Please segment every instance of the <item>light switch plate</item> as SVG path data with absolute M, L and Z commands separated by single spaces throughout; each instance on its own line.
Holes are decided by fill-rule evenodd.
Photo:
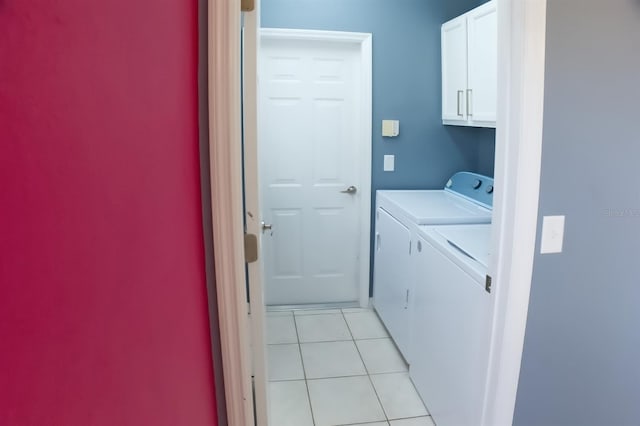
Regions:
M 544 216 L 542 224 L 541 241 L 540 253 L 542 254 L 561 253 L 563 249 L 563 239 L 565 218 L 564 214 L 559 216 Z
M 393 155 L 384 155 L 384 160 L 383 171 L 394 171 L 395 167 L 395 156 Z

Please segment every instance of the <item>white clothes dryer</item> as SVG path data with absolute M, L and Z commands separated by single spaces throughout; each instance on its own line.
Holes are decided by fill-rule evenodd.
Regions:
M 412 300 L 412 351 L 415 355 L 409 369 L 411 379 L 438 426 L 472 426 L 478 424 L 482 416 L 483 401 L 485 397 L 494 302 L 486 282 L 487 267 L 489 259 L 491 226 L 487 224 L 477 225 L 466 224 L 446 226 L 421 226 L 416 244 L 416 252 L 412 259 L 417 277 Z

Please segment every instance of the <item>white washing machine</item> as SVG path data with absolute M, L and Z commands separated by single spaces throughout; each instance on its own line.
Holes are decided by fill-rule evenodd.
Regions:
M 486 275 L 489 256 L 491 225 L 468 225 L 436 226 L 420 226 L 413 263 L 418 278 L 415 282 L 413 304 L 412 350 L 414 355 L 410 368 L 410 377 L 438 426 L 475 426 L 480 422 L 486 385 L 494 301 L 492 295 L 486 287 Z
M 490 223 L 492 213 L 493 179 L 482 175 L 468 172 L 460 172 L 453 175 L 443 190 L 380 190 L 376 192 L 376 229 L 374 253 L 373 305 L 406 361 L 411 363 L 411 335 L 409 331 L 411 318 L 411 303 L 414 279 L 411 266 L 411 258 L 417 238 L 419 225 L 459 224 L 468 223 Z

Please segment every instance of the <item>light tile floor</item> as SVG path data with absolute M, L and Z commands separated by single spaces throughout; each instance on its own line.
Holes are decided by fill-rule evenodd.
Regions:
M 409 378 L 407 366 L 374 311 L 369 309 L 339 309 L 267 312 L 268 367 L 270 400 L 270 426 L 340 426 L 344 425 L 395 426 L 435 426 Z

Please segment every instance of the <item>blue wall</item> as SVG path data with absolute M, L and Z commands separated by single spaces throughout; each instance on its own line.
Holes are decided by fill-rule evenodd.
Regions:
M 462 128 L 441 125 L 441 86 L 440 27 L 442 23 L 484 2 L 478 0 L 262 0 L 261 27 L 333 30 L 373 33 L 373 114 L 372 189 L 421 188 L 442 188 L 450 175 L 459 170 L 469 170 L 493 175 L 493 155 L 480 155 L 493 150 L 495 131 L 491 129 Z M 400 119 L 400 136 L 395 138 L 381 138 L 381 119 Z M 384 154 L 394 154 L 396 170 L 392 172 L 382 172 Z
M 535 256 L 530 304 L 514 422 L 518 425 L 640 425 L 640 277 L 638 266 L 640 255 L 640 197 L 638 168 L 640 156 L 637 103 L 640 98 L 640 0 L 563 0 L 548 2 L 543 148 L 539 216 L 558 214 L 566 214 L 564 253 Z
M 372 203 L 376 189 L 427 189 L 442 188 L 449 177 L 458 170 L 469 170 L 493 176 L 494 162 L 495 129 L 443 126 L 441 119 L 441 63 L 440 30 L 441 24 L 485 2 L 480 0 L 262 0 L 261 27 L 331 30 L 373 33 L 373 80 Z M 383 119 L 400 119 L 400 135 L 395 138 L 381 138 L 381 123 Z M 395 172 L 383 172 L 383 157 L 386 153 L 395 155 Z

